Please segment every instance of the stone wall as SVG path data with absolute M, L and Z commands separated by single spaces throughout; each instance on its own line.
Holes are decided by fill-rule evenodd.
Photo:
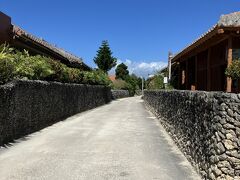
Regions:
M 107 103 L 111 101 L 111 89 L 103 86 L 96 86 L 73 84 L 65 84 L 52 82 L 34 81 L 13 81 L 13 82 L 0 86 L 0 146 L 22 136 L 32 133 L 75 114 Z
M 240 95 L 217 92 L 207 92 L 175 91 L 144 91 L 144 97 L 145 103 L 151 111 L 155 113 L 165 128 L 173 138 L 177 145 L 196 169 L 200 173 L 204 179 L 219 179 L 240 180 Z
M 112 99 L 118 99 L 127 97 L 131 96 L 129 94 L 129 91 L 127 90 L 111 90 L 112 95 Z

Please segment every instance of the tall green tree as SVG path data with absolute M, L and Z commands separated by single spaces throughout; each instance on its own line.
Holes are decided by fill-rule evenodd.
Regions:
M 142 77 L 137 77 L 137 85 L 139 89 L 142 89 L 142 85 L 143 85 L 143 88 L 145 88 L 145 79 L 143 78 L 142 80 Z M 142 83 L 143 83 L 144 84 L 142 84 Z
M 129 75 L 128 66 L 123 63 L 122 63 L 118 65 L 115 71 L 116 79 L 120 79 L 125 80 L 128 75 Z
M 94 59 L 95 64 L 97 65 L 99 69 L 100 69 L 106 73 L 114 67 L 116 66 L 117 59 L 116 58 L 112 56 L 112 52 L 109 46 L 108 41 L 104 40 L 106 41 L 102 41 L 102 44 L 97 52 L 97 54 L 95 58 Z

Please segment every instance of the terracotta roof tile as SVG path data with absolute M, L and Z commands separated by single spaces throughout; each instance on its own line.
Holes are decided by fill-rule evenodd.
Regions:
M 116 80 L 116 76 L 114 75 L 109 75 L 109 78 L 111 81 L 115 81 Z

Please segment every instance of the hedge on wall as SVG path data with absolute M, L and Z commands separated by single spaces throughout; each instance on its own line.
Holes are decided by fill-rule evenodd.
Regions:
M 233 61 L 231 65 L 227 67 L 225 74 L 229 77 L 231 77 L 231 78 L 236 80 L 239 79 L 240 79 L 240 59 L 237 59 L 233 60 Z
M 9 47 L 5 45 L 0 45 L 0 84 L 4 84 L 12 80 L 17 79 L 40 80 L 54 81 L 68 83 L 89 84 L 98 85 L 102 85 L 111 86 L 111 82 L 108 77 L 103 71 L 97 70 L 86 72 L 76 68 L 72 68 L 68 67 L 60 62 L 56 60 L 46 57 L 40 55 L 32 56 L 26 51 L 21 52 Z

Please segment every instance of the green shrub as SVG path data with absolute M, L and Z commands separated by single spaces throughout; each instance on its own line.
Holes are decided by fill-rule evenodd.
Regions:
M 12 80 L 14 78 L 15 66 L 14 58 L 11 53 L 13 49 L 11 49 L 4 45 L 1 45 L 0 48 L 0 84 L 3 84 L 7 82 Z
M 107 75 L 107 74 L 102 71 L 98 70 L 94 70 L 96 71 L 86 72 L 84 72 L 83 75 L 83 81 L 81 81 L 85 84 L 100 85 L 102 85 L 111 86 L 111 82 Z
M 164 89 L 164 82 L 163 84 L 164 77 L 161 75 L 156 75 L 151 78 L 147 80 L 147 89 Z
M 112 82 L 109 78 L 107 74 L 100 70 L 95 70 L 97 71 L 92 71 L 95 73 L 97 81 L 98 84 L 102 85 L 106 85 L 112 87 Z
M 29 56 L 29 54 L 28 53 L 24 53 L 22 54 L 18 56 L 18 54 L 15 59 L 16 61 L 16 69 L 15 73 L 17 78 L 25 78 L 33 80 L 35 79 L 40 80 L 44 80 L 49 76 L 53 74 L 54 74 L 54 72 L 51 67 L 51 66 L 48 62 L 48 58 L 40 56 L 41 55 L 33 56 Z
M 125 77 L 125 80 L 128 84 L 128 89 L 130 96 L 134 96 L 137 89 L 139 89 L 138 82 L 139 81 L 138 77 L 134 74 L 130 75 L 129 75 Z
M 13 73 L 15 70 L 15 65 L 13 60 L 11 59 L 4 58 L 0 58 L 0 84 L 3 84 L 10 81 L 14 78 L 14 74 Z
M 22 52 L 16 50 L 5 45 L 1 45 L 0 48 L 0 85 L 10 81 L 14 79 L 20 79 L 41 80 L 56 81 L 66 83 L 72 83 L 100 85 L 111 86 L 111 82 L 108 77 L 104 72 L 98 70 L 89 72 L 81 71 L 80 69 L 67 67 L 67 66 L 59 61 L 46 57 L 40 55 L 32 56 L 25 50 Z
M 14 74 L 16 79 L 17 78 L 21 78 L 19 79 L 23 78 L 32 79 L 33 75 L 34 77 L 34 72 L 31 66 L 31 62 L 29 60 L 29 55 L 27 51 L 21 52 L 18 51 L 14 54 L 11 55 L 13 56 L 15 63 L 15 69 L 16 67 Z
M 129 91 L 129 95 L 132 96 L 134 96 L 135 92 L 135 89 L 133 85 L 123 80 L 119 79 L 118 79 L 114 81 L 113 82 L 113 89 L 120 90 L 127 90 Z
M 32 74 L 34 74 L 32 78 L 34 79 L 38 79 L 43 80 L 47 78 L 49 76 L 53 74 L 54 74 L 53 68 L 52 70 L 50 63 L 49 65 L 48 61 L 48 58 L 37 55 L 38 56 L 34 56 L 30 57 L 30 62 L 32 62 L 32 68 L 34 73 Z
M 56 60 L 49 59 L 48 62 L 50 64 L 51 68 L 54 72 L 50 77 L 49 80 L 54 81 L 64 82 L 66 83 L 70 81 L 69 78 L 69 72 L 68 72 L 70 68 L 69 68 L 64 64 L 63 64 L 60 62 Z
M 67 68 L 68 80 L 70 83 L 81 83 L 83 82 L 84 72 L 78 69 L 74 68 Z
M 238 60 L 234 60 L 230 66 L 226 69 L 225 73 L 228 77 L 232 77 L 231 78 L 236 80 L 239 79 L 240 79 L 240 59 L 236 59 Z
M 83 78 L 83 83 L 86 84 L 95 84 L 94 73 L 92 72 L 85 72 Z
M 121 79 L 117 79 L 113 81 L 113 89 L 118 90 L 127 90 L 128 88 L 128 83 L 125 81 Z

